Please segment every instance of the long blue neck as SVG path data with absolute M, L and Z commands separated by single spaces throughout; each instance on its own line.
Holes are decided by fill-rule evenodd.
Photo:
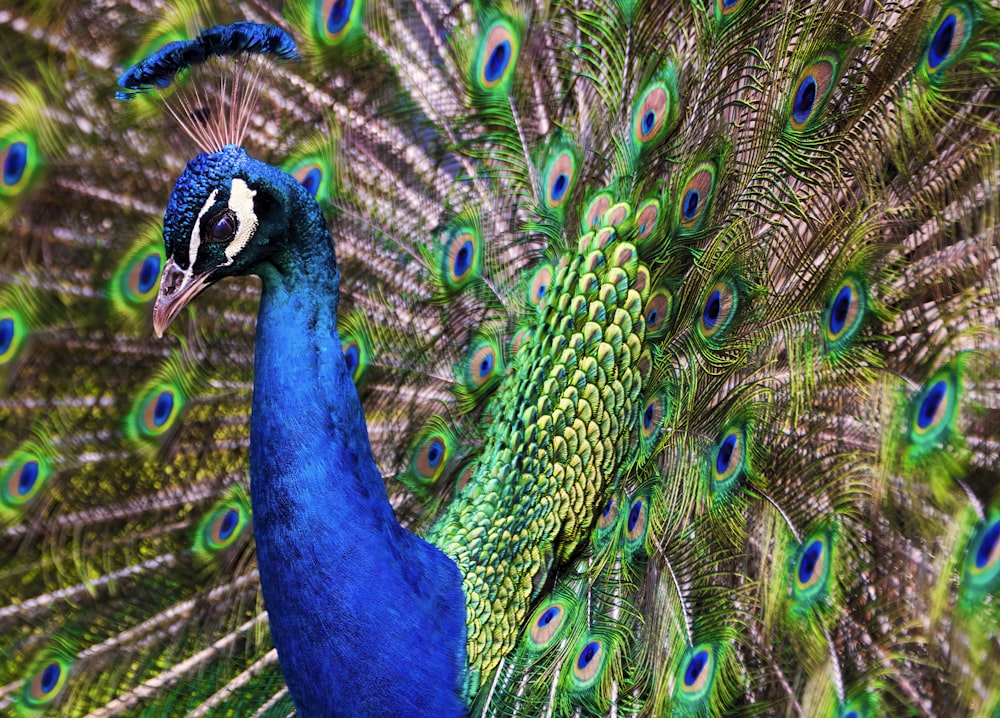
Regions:
M 379 470 L 372 460 L 362 407 L 342 356 L 335 320 L 339 281 L 327 228 L 314 220 L 298 232 L 298 248 L 257 269 L 264 282 L 258 318 L 251 437 L 251 500 L 261 586 L 282 671 L 300 716 L 451 716 L 465 713 L 462 688 L 466 666 L 464 597 L 458 568 L 436 548 L 401 528 L 393 515 Z

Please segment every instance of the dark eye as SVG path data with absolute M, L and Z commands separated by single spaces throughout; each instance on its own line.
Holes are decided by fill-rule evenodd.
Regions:
M 228 242 L 235 236 L 238 226 L 238 221 L 234 212 L 227 209 L 215 219 L 210 233 L 207 239 L 210 242 Z

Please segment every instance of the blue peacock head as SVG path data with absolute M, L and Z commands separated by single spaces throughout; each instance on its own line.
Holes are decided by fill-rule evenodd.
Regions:
M 217 152 L 199 155 L 189 162 L 176 184 L 166 209 L 163 234 L 167 257 L 153 313 L 154 330 L 159 337 L 181 310 L 204 289 L 227 276 L 259 273 L 261 265 L 282 252 L 292 251 L 289 243 L 298 234 L 294 228 L 304 218 L 320 213 L 317 205 L 311 213 L 307 208 L 315 203 L 307 189 L 290 175 L 251 157 L 239 146 L 227 145 Z
M 232 74 L 229 93 L 209 95 L 209 107 L 197 89 L 190 98 L 185 92 L 174 93 L 172 112 L 180 121 L 181 127 L 204 151 L 190 161 L 174 187 L 164 218 L 165 263 L 153 314 L 154 329 L 158 337 L 192 298 L 223 277 L 257 273 L 265 260 L 288 248 L 287 241 L 296 234 L 296 226 L 322 216 L 311 195 L 294 177 L 250 157 L 240 146 L 257 96 L 253 74 L 244 72 L 249 61 L 262 55 L 286 60 L 297 56 L 296 44 L 287 33 L 275 26 L 243 22 L 202 30 L 196 39 L 169 43 L 125 71 L 120 78 L 118 98 L 124 100 L 171 85 L 178 74 L 224 57 Z

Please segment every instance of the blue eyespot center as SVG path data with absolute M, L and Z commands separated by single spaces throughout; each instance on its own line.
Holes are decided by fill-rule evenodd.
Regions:
M 15 185 L 22 177 L 27 164 L 28 149 L 26 143 L 22 141 L 15 141 L 8 147 L 7 154 L 3 166 L 3 176 L 4 184 L 8 186 Z
M 459 249 L 455 257 L 454 270 L 455 274 L 460 277 L 466 274 L 471 266 L 473 251 L 472 240 L 466 240 Z
M 600 646 L 597 641 L 592 641 L 586 645 L 579 655 L 577 663 L 577 668 L 581 670 L 585 669 L 591 662 L 598 653 Z
M 609 498 L 602 512 L 602 516 L 607 517 L 610 513 L 614 506 L 614 498 Z
M 721 311 L 721 295 L 719 290 L 714 290 L 710 295 L 705 305 L 703 313 L 703 320 L 706 327 L 710 329 L 716 325 Z
M 316 197 L 321 185 L 322 179 L 322 171 L 317 167 L 312 167 L 300 181 L 303 187 L 314 197 Z
M 647 314 L 646 319 L 647 329 L 653 329 L 658 322 L 659 318 L 659 313 L 655 308 L 651 308 Z
M 26 496 L 34 487 L 39 474 L 39 467 L 38 462 L 34 460 L 30 460 L 22 466 L 17 488 L 18 492 L 21 496 Z
M 643 419 L 644 428 L 649 429 L 652 423 L 654 417 L 655 409 L 654 403 L 650 403 L 646 408 L 644 412 Z
M 494 47 L 487 60 L 484 76 L 487 82 L 492 83 L 497 81 L 501 78 L 507 67 L 511 54 L 511 45 L 509 40 L 503 40 Z
M 696 216 L 700 202 L 700 194 L 696 189 L 691 189 L 686 194 L 683 205 L 683 215 L 685 219 L 690 220 Z
M 1000 542 L 1000 519 L 992 523 L 985 533 L 978 547 L 975 558 L 975 566 L 979 569 L 984 569 L 988 564 L 996 548 L 998 542 Z
M 0 318 L 0 356 L 9 350 L 14 338 L 15 330 L 14 320 L 9 317 Z
M 946 380 L 942 379 L 935 383 L 927 393 L 922 401 L 919 409 L 917 421 L 920 429 L 926 429 L 931 426 L 943 400 L 944 400 L 947 393 L 948 385 Z
M 536 290 L 536 298 L 540 300 L 545 296 L 547 289 L 547 285 L 541 283 Z
M 552 187 L 552 199 L 556 201 L 562 199 L 569 185 L 569 176 L 565 173 L 560 173 L 555 180 Z
M 351 344 L 345 349 L 343 353 L 346 367 L 349 373 L 353 374 L 359 363 L 360 359 L 360 350 L 357 344 Z
M 709 657 L 708 652 L 703 649 L 694 655 L 690 660 L 687 668 L 685 672 L 684 681 L 685 686 L 691 687 L 697 682 L 702 672 L 708 663 Z
M 556 606 L 550 606 L 547 610 L 542 613 L 537 622 L 538 627 L 544 627 L 550 624 L 560 613 L 560 609 Z
M 845 286 L 840 289 L 835 299 L 830 313 L 829 328 L 831 334 L 836 335 L 842 331 L 846 322 L 852 302 L 852 291 L 849 286 Z
M 138 288 L 139 292 L 145 294 L 152 290 L 160 274 L 161 262 L 159 255 L 154 254 L 146 257 L 143 262 L 140 271 L 138 279 Z
M 479 365 L 479 375 L 484 378 L 488 376 L 492 371 L 494 364 L 494 359 L 492 354 L 486 354 L 481 361 Z
M 58 663 L 54 662 L 48 665 L 43 671 L 39 687 L 44 694 L 48 694 L 57 686 L 61 673 L 61 668 Z
M 949 13 L 939 26 L 931 42 L 928 53 L 928 65 L 932 70 L 937 68 L 943 62 L 947 59 L 951 51 L 957 23 L 955 15 Z
M 656 119 L 655 111 L 651 110 L 648 110 L 643 117 L 642 122 L 642 133 L 645 135 L 652 131 L 655 125 Z
M 164 391 L 157 397 L 153 415 L 153 420 L 154 426 L 158 428 L 163 426 L 170 417 L 174 406 L 174 394 L 170 391 Z
M 860 718 L 860 717 L 859 713 L 855 710 L 851 710 L 851 711 L 843 715 L 843 718 Z
M 444 446 L 440 439 L 434 439 L 428 448 L 427 455 L 427 460 L 428 464 L 432 469 L 436 469 L 440 464 L 444 455 Z
M 823 552 L 823 544 L 821 540 L 817 539 L 810 544 L 803 553 L 799 563 L 798 578 L 801 583 L 806 583 L 810 581 Z
M 326 26 L 329 33 L 333 34 L 337 34 L 344 29 L 349 19 L 353 5 L 353 0 L 335 0 L 328 16 Z
M 716 469 L 719 474 L 723 474 L 728 470 L 731 459 L 736 447 L 737 439 L 737 434 L 730 434 L 723 441 L 718 450 L 716 462 Z
M 635 502 L 632 507 L 628 517 L 627 528 L 629 532 L 632 532 L 635 528 L 639 520 L 641 513 L 643 504 L 641 499 Z
M 218 535 L 220 540 L 225 540 L 229 538 L 237 526 L 239 521 L 239 511 L 235 508 L 231 508 L 225 515 L 221 522 Z
M 797 91 L 793 105 L 793 118 L 798 123 L 802 123 L 807 120 L 813 108 L 815 102 L 817 89 L 815 78 L 810 74 L 801 82 Z

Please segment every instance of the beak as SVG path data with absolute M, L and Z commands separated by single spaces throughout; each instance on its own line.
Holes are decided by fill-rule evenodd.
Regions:
M 157 338 L 161 338 L 164 332 L 173 320 L 191 300 L 211 283 L 211 271 L 198 275 L 190 275 L 178 267 L 172 258 L 168 258 L 160 282 L 159 291 L 153 309 L 153 328 Z

